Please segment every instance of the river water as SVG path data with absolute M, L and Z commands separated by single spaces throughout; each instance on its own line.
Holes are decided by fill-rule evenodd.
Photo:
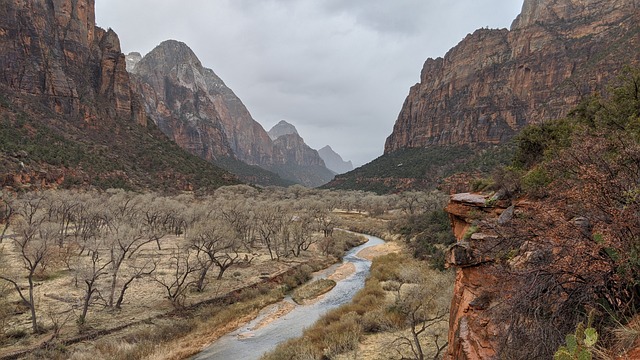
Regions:
M 197 360 L 255 360 L 260 358 L 263 354 L 272 350 L 280 343 L 289 339 L 301 336 L 304 329 L 310 326 L 319 319 L 319 317 L 328 311 L 350 301 L 358 290 L 363 288 L 365 280 L 369 273 L 371 262 L 356 256 L 361 249 L 385 243 L 384 241 L 376 237 L 365 235 L 370 241 L 352 249 L 344 256 L 342 264 L 337 264 L 317 274 L 315 278 L 324 278 L 329 275 L 339 266 L 348 262 L 354 264 L 356 269 L 354 274 L 339 282 L 332 290 L 321 297 L 317 302 L 307 305 L 298 305 L 289 313 L 254 331 L 251 330 L 263 319 L 269 315 L 269 310 L 263 311 L 255 320 L 239 329 L 220 338 L 198 355 L 192 359 Z M 289 298 L 283 301 L 293 302 Z

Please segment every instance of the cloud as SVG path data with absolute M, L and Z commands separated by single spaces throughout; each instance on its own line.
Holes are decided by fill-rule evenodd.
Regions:
M 144 54 L 162 41 L 170 38 L 183 41 L 191 47 L 206 67 L 212 68 L 243 101 L 255 119 L 268 129 L 283 118 L 295 125 L 308 144 L 316 148 L 329 144 L 345 158 L 361 165 L 380 155 L 410 87 L 418 81 L 422 66 L 427 57 L 441 56 L 470 32 L 480 27 L 508 27 L 520 9 L 522 1 L 503 0 L 249 0 L 96 0 L 96 13 L 98 25 L 112 28 L 119 34 L 124 52 L 138 51 Z

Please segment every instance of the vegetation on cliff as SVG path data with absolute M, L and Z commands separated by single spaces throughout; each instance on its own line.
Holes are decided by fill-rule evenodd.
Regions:
M 512 167 L 496 171 L 495 186 L 515 198 L 526 198 L 529 202 L 518 205 L 512 219 L 498 223 L 479 220 L 480 230 L 495 232 L 500 240 L 497 246 L 480 250 L 494 259 L 496 283 L 509 283 L 509 301 L 490 308 L 495 320 L 507 325 L 497 353 L 512 359 L 551 358 L 556 349 L 564 342 L 565 335 L 573 332 L 578 323 L 585 320 L 589 311 L 594 313 L 593 327 L 601 334 L 600 345 L 609 348 L 611 357 L 623 350 L 610 328 L 629 322 L 640 310 L 640 241 L 640 191 L 638 180 L 640 169 L 640 71 L 627 69 L 620 84 L 603 97 L 595 96 L 585 100 L 565 118 L 526 128 L 516 139 L 517 149 Z
M 168 139 L 153 125 L 143 126 L 118 118 L 91 126 L 56 115 L 33 106 L 24 106 L 24 99 L 7 97 L 0 102 L 0 160 L 4 166 L 0 172 L 1 185 L 17 189 L 35 189 L 43 187 L 84 188 L 93 186 L 99 188 L 150 189 L 166 191 L 189 190 L 212 191 L 221 186 L 237 184 L 238 180 L 233 175 L 186 152 Z
M 372 191 L 380 194 L 414 190 L 426 190 L 445 186 L 442 179 L 460 173 L 489 174 L 496 166 L 508 164 L 512 150 L 510 143 L 498 146 L 475 148 L 466 145 L 422 148 L 413 148 L 398 150 L 381 156 L 369 163 L 345 174 L 337 175 L 335 179 L 322 188 Z

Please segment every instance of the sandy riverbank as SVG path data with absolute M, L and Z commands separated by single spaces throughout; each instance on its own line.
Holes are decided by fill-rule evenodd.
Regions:
M 376 257 L 400 251 L 400 247 L 397 243 L 391 242 L 386 242 L 386 243 L 366 248 L 361 250 L 356 255 L 361 258 L 372 260 Z M 283 316 L 289 313 L 294 308 L 293 304 L 287 301 L 284 301 L 274 305 L 275 311 L 265 317 L 253 330 L 263 327 Z M 344 263 L 333 271 L 327 278 L 328 279 L 338 282 L 343 280 L 355 273 L 356 269 L 354 263 Z M 311 303 L 318 300 L 322 295 L 318 298 L 305 301 L 306 304 Z

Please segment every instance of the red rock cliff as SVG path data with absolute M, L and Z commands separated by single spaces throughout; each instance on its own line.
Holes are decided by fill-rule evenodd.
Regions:
M 445 145 L 500 143 L 509 139 L 525 125 L 563 116 L 585 95 L 605 85 L 624 64 L 640 64 L 640 4 L 639 0 L 525 0 L 521 13 L 509 29 L 494 30 L 482 29 L 470 34 L 442 58 L 428 59 L 424 65 L 419 83 L 412 87 L 396 122 L 392 133 L 386 140 L 385 153 L 405 148 Z
M 5 0 L 0 3 L 0 83 L 12 92 L 36 98 L 47 107 L 59 114 L 91 122 L 101 118 L 118 116 L 146 125 L 146 116 L 131 90 L 124 57 L 120 50 L 119 38 L 112 30 L 105 31 L 95 26 L 94 0 Z

